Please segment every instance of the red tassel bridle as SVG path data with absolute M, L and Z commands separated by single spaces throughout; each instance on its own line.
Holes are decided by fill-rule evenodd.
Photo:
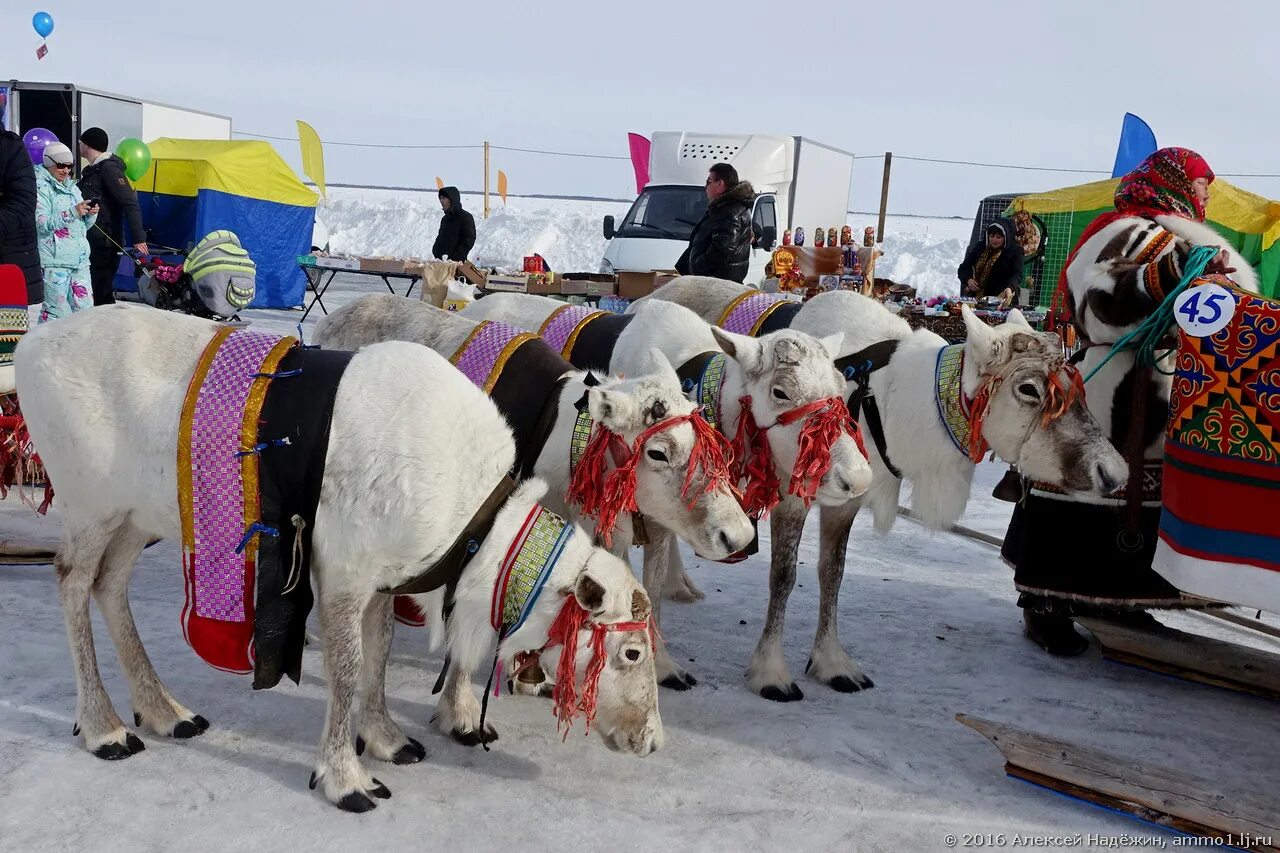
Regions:
M 1073 364 L 1064 364 L 1062 368 L 1049 375 L 1039 423 L 1041 428 L 1064 415 L 1077 399 L 1084 399 L 1085 391 L 1082 375 Z M 980 389 L 977 395 L 970 401 L 961 393 L 961 405 L 969 424 L 969 459 L 975 463 L 980 462 L 989 449 L 989 444 L 983 436 L 983 430 L 992 399 L 1002 383 L 1002 376 L 992 376 Z
M 606 546 L 611 545 L 612 532 L 622 512 L 635 512 L 636 471 L 644 444 L 656 434 L 688 422 L 694 431 L 694 440 L 682 489 L 682 496 L 690 501 L 690 509 L 701 495 L 720 490 L 736 495 L 732 474 L 733 449 L 729 442 L 704 419 L 700 409 L 685 415 L 665 419 L 644 430 L 630 447 L 602 424 L 597 424 L 593 435 L 572 473 L 566 501 L 579 507 L 584 516 L 597 518 L 597 530 Z M 690 498 L 690 494 L 696 470 L 701 470 L 706 481 L 702 489 Z M 612 449 L 617 468 L 608 473 L 606 455 Z
M 807 418 L 799 437 L 797 458 L 787 490 L 802 499 L 807 507 L 812 503 L 822 480 L 832 465 L 831 448 L 843 433 L 852 437 L 865 459 L 867 455 L 859 426 L 853 420 L 843 398 L 832 396 L 789 410 L 778 417 L 774 425 L 788 425 Z M 767 436 L 768 427 L 762 429 L 756 423 L 751 408 L 751 396 L 745 396 L 739 399 L 741 411 L 732 445 L 738 479 L 747 481 L 742 505 L 747 512 L 757 519 L 763 519 L 780 500 L 780 482 L 776 473 Z
M 553 693 L 553 714 L 557 720 L 557 728 L 562 731 L 562 740 L 567 738 L 574 719 L 581 713 L 586 717 L 586 734 L 595 720 L 598 703 L 599 680 L 607 662 L 606 635 L 612 632 L 648 631 L 652 651 L 656 650 L 656 627 L 651 618 L 639 621 L 608 623 L 591 622 L 587 611 L 570 595 L 549 629 L 547 642 L 539 649 L 517 655 L 516 677 L 524 669 L 536 663 L 543 652 L 558 645 L 562 647 Z M 591 630 L 590 644 L 593 655 L 586 669 L 580 693 L 576 679 L 576 665 L 579 637 L 582 630 Z

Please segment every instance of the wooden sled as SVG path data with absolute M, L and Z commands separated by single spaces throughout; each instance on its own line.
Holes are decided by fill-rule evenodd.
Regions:
M 997 747 L 1006 759 L 1005 770 L 1009 775 L 1094 804 L 1137 817 L 1147 822 L 1249 851 L 1280 851 L 1280 823 L 1274 803 L 1244 790 L 1228 790 L 1224 784 L 1151 765 L 1140 764 L 1121 757 L 1022 730 L 994 721 L 957 714 L 955 719 L 983 735 Z
M 60 540 L 51 538 L 30 538 L 0 537 L 0 565 L 41 565 L 52 564 Z
M 1156 632 L 1145 631 L 1098 619 L 1078 618 L 1077 622 L 1091 632 L 1099 641 L 1105 658 L 1188 680 L 1280 701 L 1280 655 L 1169 628 Z

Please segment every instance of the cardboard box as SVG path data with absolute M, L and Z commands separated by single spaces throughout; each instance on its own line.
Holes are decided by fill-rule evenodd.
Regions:
M 544 295 L 560 295 L 558 279 L 553 272 L 532 272 L 526 274 L 528 283 L 527 292 L 531 294 Z
M 657 270 L 644 272 L 620 271 L 617 275 L 617 295 L 623 298 L 636 299 L 649 295 L 656 289 L 679 275 L 675 270 Z
M 469 261 L 465 261 L 459 266 L 459 271 L 468 282 L 479 287 L 484 288 L 488 275 L 488 270 L 481 270 Z
M 591 297 L 606 296 L 615 295 L 617 291 L 617 284 L 614 280 L 606 281 L 587 280 L 585 283 L 586 288 L 585 295 Z
M 359 269 L 366 272 L 404 274 L 406 267 L 405 259 L 382 258 L 359 258 Z
M 614 276 L 600 273 L 591 273 L 578 272 L 561 274 L 557 276 L 558 293 L 562 295 L 572 295 L 589 296 L 608 295 L 615 292 L 616 280 Z
M 527 273 L 517 274 L 492 274 L 488 276 L 484 289 L 493 292 L 518 292 L 523 293 L 528 292 L 529 279 Z

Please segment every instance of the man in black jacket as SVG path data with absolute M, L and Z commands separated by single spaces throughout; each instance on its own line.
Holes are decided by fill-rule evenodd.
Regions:
M 964 295 L 979 296 L 1000 296 L 1007 306 L 1015 301 L 1023 282 L 1024 268 L 1024 257 L 1022 249 L 1015 239 L 1012 223 L 1002 217 L 990 223 L 987 229 L 985 242 L 976 244 L 969 249 L 957 272 Z
M 126 177 L 124 161 L 116 155 L 108 153 L 109 141 L 106 131 L 96 127 L 86 130 L 80 137 L 80 155 L 91 163 L 82 173 L 79 185 L 84 200 L 97 199 L 99 203 L 98 221 L 88 234 L 90 249 L 90 271 L 95 305 L 115 303 L 113 282 L 119 265 L 119 255 L 123 245 L 123 223 L 127 218 L 134 248 L 143 255 L 149 252 L 136 193 Z
M 475 224 L 472 215 L 461 206 L 459 190 L 455 187 L 448 186 L 440 189 L 438 194 L 444 214 L 432 251 L 433 257 L 439 259 L 447 257 L 451 261 L 465 261 L 476 240 Z
M 750 182 L 740 181 L 735 168 L 727 163 L 717 163 L 711 167 L 706 181 L 707 209 L 693 229 L 688 247 L 676 263 L 676 270 L 682 274 L 709 276 L 739 282 L 744 280 L 748 271 L 753 234 L 751 224 L 752 210 L 755 194 Z
M 15 133 L 0 129 L 0 264 L 13 264 L 21 268 L 25 279 L 28 305 L 35 305 L 43 302 L 43 284 L 36 237 L 36 185 L 34 167 L 22 139 Z

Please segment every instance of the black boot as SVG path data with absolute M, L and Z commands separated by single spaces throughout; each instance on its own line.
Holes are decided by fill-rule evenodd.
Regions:
M 1072 619 L 1065 614 L 1045 611 L 1031 608 L 1023 608 L 1026 636 L 1051 655 L 1069 657 L 1081 655 L 1088 649 L 1089 641 L 1076 631 Z

